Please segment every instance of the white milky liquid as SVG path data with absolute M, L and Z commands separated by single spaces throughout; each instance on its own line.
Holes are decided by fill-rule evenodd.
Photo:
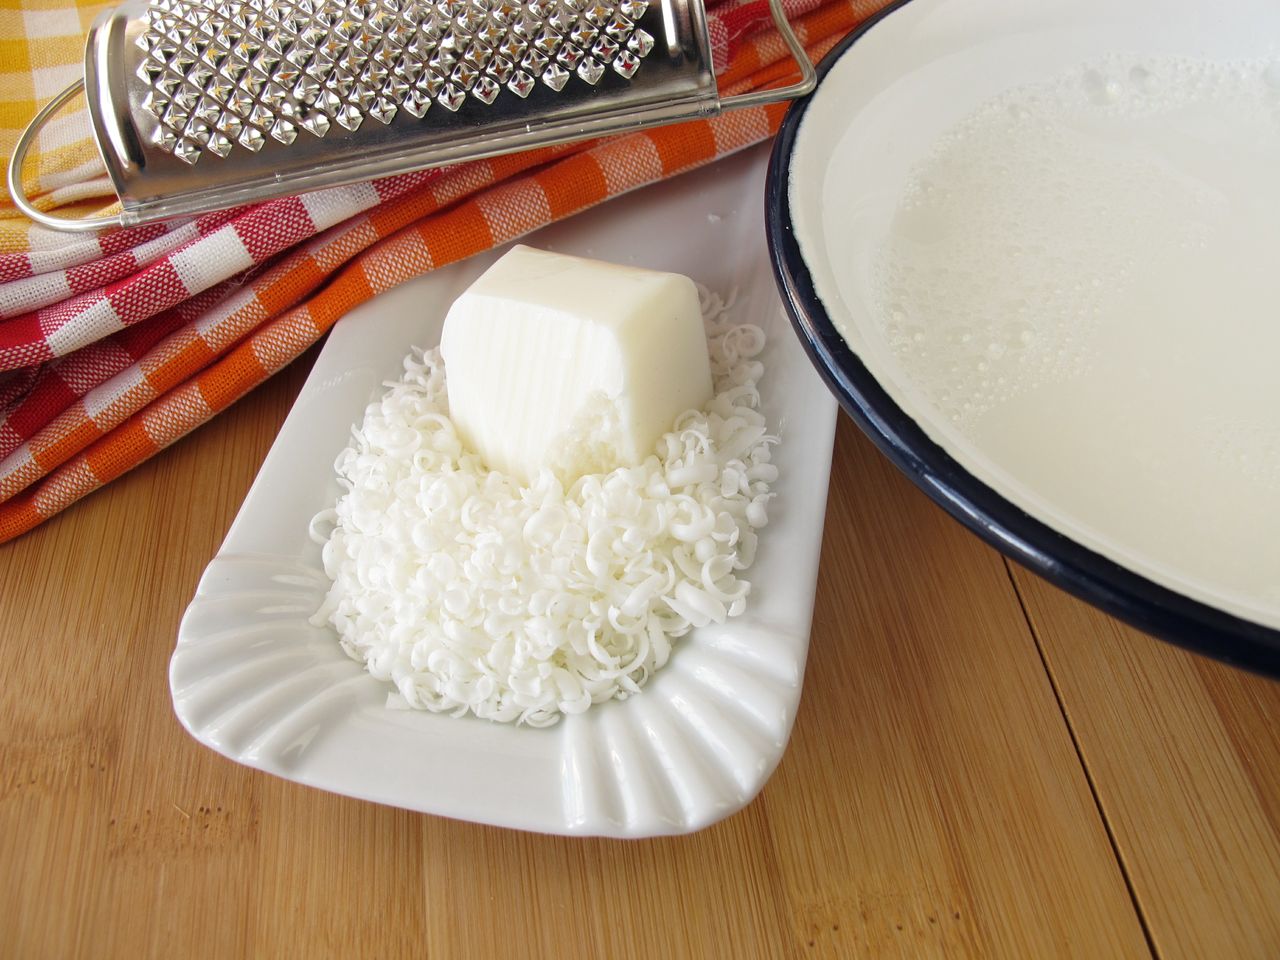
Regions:
M 1205 63 L 1116 57 L 1075 70 L 1057 82 L 1016 90 L 985 106 L 941 139 L 910 179 L 877 266 L 880 329 L 898 363 L 940 414 L 1006 473 L 1051 504 L 1059 522 L 1091 532 L 1113 557 L 1261 621 L 1280 626 L 1280 62 Z

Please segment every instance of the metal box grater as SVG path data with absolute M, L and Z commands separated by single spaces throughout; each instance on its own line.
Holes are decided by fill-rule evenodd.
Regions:
M 812 89 L 813 71 L 776 0 L 769 0 L 773 19 L 802 70 L 801 83 L 723 100 L 717 94 L 702 0 L 134 0 L 99 18 L 88 36 L 84 78 L 39 111 L 20 139 L 9 166 L 9 193 L 31 219 L 56 229 L 83 231 L 183 216 L 335 185 L 717 113 L 723 109 L 790 98 Z M 35 210 L 21 191 L 21 164 L 39 127 L 84 86 L 97 143 L 123 209 L 119 216 L 74 221 Z

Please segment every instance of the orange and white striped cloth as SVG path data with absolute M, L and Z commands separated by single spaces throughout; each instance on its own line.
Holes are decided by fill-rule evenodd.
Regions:
M 0 346 L 24 343 L 27 330 L 56 329 L 70 351 L 40 354 L 34 365 L 0 365 L 0 543 L 19 535 L 145 460 L 218 413 L 299 355 L 352 307 L 401 282 L 490 248 L 623 193 L 713 161 L 773 135 L 785 107 L 740 110 L 720 117 L 549 150 L 532 151 L 285 201 L 284 214 L 247 233 L 238 216 L 266 215 L 264 207 L 158 228 L 124 250 L 103 238 L 97 260 L 86 256 L 83 237 L 57 244 L 39 229 L 0 229 L 0 300 Z M 779 36 L 759 24 L 766 16 L 763 0 L 730 0 L 718 6 L 718 81 L 724 94 L 788 83 L 795 74 Z M 50 207 L 72 204 L 88 213 L 112 202 L 76 164 L 79 141 L 55 141 L 33 164 L 31 188 Z M 807 12 L 793 23 L 814 61 L 884 0 L 787 0 Z M 58 264 L 46 272 L 66 285 L 69 260 L 109 277 L 127 251 L 140 272 L 66 299 L 90 306 L 78 312 L 50 300 L 52 286 L 38 269 L 12 272 L 14 258 Z M 0 134 L 10 149 L 19 124 L 53 88 L 76 76 L 49 63 L 57 78 L 35 83 L 40 95 L 24 107 L 0 74 Z M 222 243 L 238 268 L 200 280 L 202 258 L 181 259 L 187 243 Z M 23 0 L 22 23 L 59 10 L 50 0 Z M 40 22 L 45 33 L 72 22 L 64 15 Z M 36 64 L 36 37 L 26 37 L 28 64 Z M 75 11 L 76 23 L 85 24 L 96 8 L 86 6 Z M 148 243 L 161 251 L 149 261 L 135 254 Z M 58 325 L 69 316 L 76 338 Z M 20 314 L 24 299 L 42 306 Z M 175 253 L 172 236 L 187 231 Z M 121 322 L 135 309 L 138 322 Z

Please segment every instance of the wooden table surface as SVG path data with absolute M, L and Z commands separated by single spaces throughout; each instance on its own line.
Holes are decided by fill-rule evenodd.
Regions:
M 325 794 L 235 765 L 190 740 L 172 715 L 165 673 L 180 615 L 230 523 L 309 366 L 310 355 L 198 433 L 16 543 L 0 548 L 0 620 L 5 661 L 0 714 L 0 956 L 13 957 L 733 957 L 1109 957 L 1220 958 L 1280 956 L 1280 686 L 1149 640 L 1009 564 L 948 518 L 882 459 L 846 418 L 839 426 L 806 688 L 790 747 L 776 774 L 748 809 L 695 836 L 634 843 L 545 837 L 455 822 Z

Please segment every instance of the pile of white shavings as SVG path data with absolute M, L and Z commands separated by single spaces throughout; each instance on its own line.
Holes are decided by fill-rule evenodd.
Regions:
M 752 563 L 777 469 L 770 461 L 771 438 L 758 408 L 764 334 L 757 326 L 728 322 L 729 302 L 702 290 L 715 395 L 706 410 L 685 412 L 642 465 L 582 477 L 567 489 L 546 470 L 528 487 L 489 469 L 462 447 L 448 414 L 445 372 L 438 350 L 416 351 L 405 360 L 405 375 L 371 406 L 335 465 L 345 495 L 313 521 L 312 537 L 323 544 L 323 565 L 333 584 L 312 622 L 336 627 L 344 650 L 375 677 L 396 684 L 387 704 L 545 726 L 597 703 L 635 693 L 669 658 L 673 641 L 689 631 L 742 613 L 751 587 L 741 575 Z

